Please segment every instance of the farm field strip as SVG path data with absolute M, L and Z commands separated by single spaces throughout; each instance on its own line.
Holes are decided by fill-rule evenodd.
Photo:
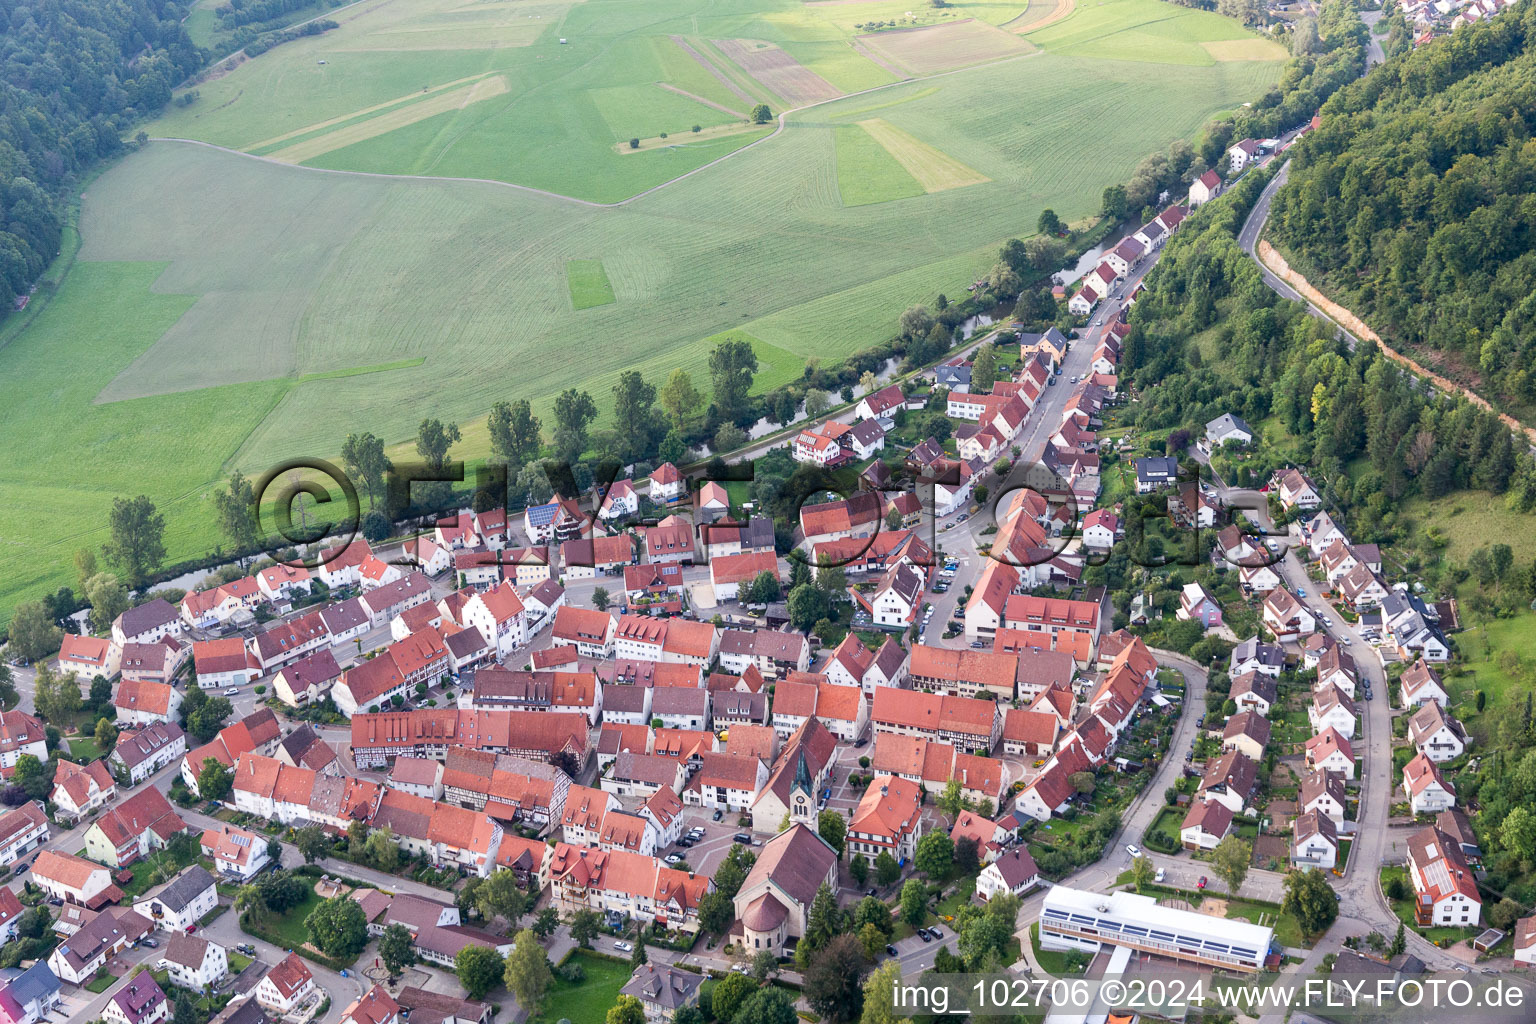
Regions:
M 622 155 L 637 154 L 659 147 L 680 147 L 697 145 L 722 138 L 749 133 L 761 133 L 765 131 L 764 126 L 750 123 L 729 123 L 727 124 L 701 128 L 699 132 L 680 132 L 663 137 L 657 136 L 638 140 L 638 147 L 633 146 L 627 141 L 615 144 L 614 149 Z
M 284 133 L 280 135 L 249 144 L 241 148 L 254 153 L 262 151 L 299 137 L 337 127 L 347 123 L 400 105 L 418 101 L 424 96 L 467 85 L 485 77 L 489 72 L 467 77 L 412 93 L 406 94 L 369 107 Z
M 765 41 L 745 39 L 713 39 L 715 46 L 744 72 L 797 108 L 841 96 L 842 92 L 825 79 L 804 67 L 785 50 Z
M 1015 18 L 1002 24 L 1003 28 L 1016 33 L 1022 34 L 1043 28 L 1062 20 L 1071 14 L 1075 5 L 1073 0 L 1036 0 L 1031 0 L 1026 10 Z
M 835 135 L 838 186 L 842 202 L 847 207 L 868 205 L 923 195 L 927 190 L 903 165 L 860 124 L 837 124 L 832 127 Z
M 756 102 L 753 96 L 739 86 L 719 67 L 704 54 L 687 40 L 680 36 L 670 36 L 670 40 L 687 54 L 696 64 L 704 69 L 722 85 L 745 104 L 752 105 Z
M 684 90 L 672 84 L 663 82 L 658 84 L 660 88 L 670 91 L 728 114 L 743 118 L 748 117 L 747 113 Z
M 892 63 L 905 68 L 912 74 L 932 74 L 1031 52 L 1034 47 L 1016 35 L 979 21 L 969 20 L 919 28 L 890 30 L 858 37 L 860 42 Z
M 983 183 L 992 180 L 879 117 L 856 122 L 919 183 L 925 192 L 932 193 Z
M 437 93 L 433 96 L 288 146 L 267 155 L 272 159 L 290 163 L 303 163 L 316 157 L 393 131 L 443 113 L 459 110 L 506 93 L 509 85 L 504 77 L 496 75 L 450 91 Z
M 1057 45 L 1091 51 L 1083 8 L 1039 35 L 1072 30 L 1035 60 L 1004 60 L 796 112 L 778 127 L 677 138 L 736 118 L 720 109 L 749 96 L 784 111 L 786 102 L 727 61 L 708 39 L 763 39 L 832 90 L 846 91 L 888 72 L 852 49 L 852 32 L 789 0 L 734 0 L 725 14 L 708 0 L 673 0 L 670 4 L 587 0 L 550 19 L 532 47 L 371 54 L 337 48 L 385 28 L 398 30 L 423 10 L 442 12 L 463 4 L 426 0 L 414 7 L 367 1 L 322 37 L 302 38 L 199 85 L 201 100 L 172 107 L 150 128 L 205 144 L 155 143 L 128 155 L 93 181 L 81 204 L 81 254 L 52 295 L 0 351 L 0 377 L 17 386 L 0 437 L 0 618 L 18 601 L 73 582 L 69 554 L 82 545 L 99 545 L 114 496 L 147 493 L 165 515 L 171 559 L 202 555 L 221 542 L 207 500 L 233 467 L 257 473 L 294 454 L 334 454 L 352 429 L 408 448 L 424 415 L 464 425 L 454 456 L 473 460 L 489 451 L 484 415 L 495 400 L 528 397 L 549 424 L 554 395 L 571 386 L 589 390 L 602 409 L 619 374 L 637 369 L 659 384 L 674 368 L 708 390 L 708 346 L 739 332 L 762 360 L 758 391 L 799 377 L 807 358 L 834 361 L 889 338 L 895 315 L 937 293 L 954 294 L 995 261 L 998 244 L 1029 230 L 1047 205 L 1070 221 L 1094 215 L 1103 187 L 1126 178 L 1144 154 L 1196 131 L 1208 115 L 1258 95 L 1276 79 L 1275 63 L 1216 61 L 1191 38 L 1180 39 L 1182 18 L 1211 19 L 1186 34 L 1212 43 L 1244 36 L 1226 18 L 1176 8 L 1171 44 L 1198 51 L 1204 62 L 1171 75 L 1162 64 L 1062 55 Z M 507 90 L 484 102 L 451 108 L 314 156 L 305 167 L 220 151 L 260 138 L 281 150 L 491 79 Z M 862 160 L 871 171 L 872 201 L 850 204 L 849 169 Z M 66 524 L 29 525 L 21 510 L 56 505 L 77 510 Z M 1015 17 L 1021 5 L 955 5 L 986 25 Z M 1106 34 L 1123 4 L 1168 10 L 1151 0 L 1110 0 L 1094 14 Z M 612 146 L 629 139 L 672 136 L 666 144 L 620 157 Z M 687 175 L 722 155 L 771 137 L 705 174 Z M 1093 134 L 1080 128 L 1114 109 L 1117 129 Z M 58 466 L 79 466 L 84 483 L 61 482 Z

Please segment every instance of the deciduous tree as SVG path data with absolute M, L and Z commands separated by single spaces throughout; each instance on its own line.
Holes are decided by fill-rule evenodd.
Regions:
M 237 469 L 230 479 L 227 487 L 219 489 L 213 496 L 214 507 L 221 533 L 229 540 L 233 552 L 237 555 L 244 555 L 255 550 L 259 543 L 255 505 L 256 499 L 252 482 Z
M 386 477 L 392 467 L 392 463 L 386 455 L 383 441 L 370 432 L 349 433 L 343 444 L 341 451 L 344 467 L 366 494 L 371 508 L 384 493 Z
M 471 999 L 480 1000 L 504 978 L 506 963 L 495 948 L 470 944 L 464 947 L 454 956 L 455 973 Z
M 1249 868 L 1252 852 L 1251 844 L 1234 834 L 1226 837 L 1217 846 L 1212 853 L 1212 866 L 1217 875 L 1227 884 L 1229 894 L 1236 895 L 1246 877 Z
M 343 896 L 325 900 L 314 909 L 306 920 L 306 927 L 312 942 L 322 953 L 335 958 L 351 957 L 361 951 L 368 941 L 367 921 L 360 904 L 350 898 Z
M 557 457 L 569 465 L 573 465 L 588 445 L 588 428 L 597 415 L 598 410 L 590 394 L 569 387 L 555 399 L 554 411 L 556 422 L 553 441 Z
M 810 1007 L 828 1021 L 838 1024 L 846 1024 L 858 1018 L 863 1004 L 863 980 L 869 969 L 870 956 L 854 935 L 845 934 L 835 937 L 814 959 L 804 977 L 803 991 Z
M 9 627 L 8 653 L 37 663 L 60 648 L 62 637 L 62 629 L 54 623 L 43 603 L 39 601 L 29 601 L 16 605 Z
M 1327 929 L 1337 917 L 1338 899 L 1324 872 L 1315 867 L 1304 871 L 1290 871 L 1284 881 L 1284 894 L 1281 905 L 1283 911 L 1294 915 L 1304 935 L 1316 935 Z
M 709 362 L 714 404 L 721 420 L 735 420 L 743 411 L 753 378 L 758 368 L 758 359 L 749 342 L 739 337 L 719 342 L 710 353 Z M 766 116 L 767 107 L 761 104 L 753 111 L 762 110 Z
M 526 398 L 510 402 L 501 401 L 493 404 L 488 420 L 488 427 L 492 451 L 508 464 L 508 478 L 515 478 L 527 461 L 536 455 L 542 443 L 540 419 L 532 413 L 530 402 Z
M 660 401 L 674 427 L 680 430 L 687 426 L 697 414 L 703 403 L 703 396 L 695 386 L 689 373 L 685 369 L 678 368 L 673 370 L 666 383 L 661 390 Z
M 513 950 L 507 959 L 504 974 L 504 981 L 509 991 L 513 993 L 521 1007 L 530 1012 L 536 1012 L 542 1001 L 552 978 L 552 974 L 545 951 L 531 930 L 525 929 L 517 933 Z
M 820 812 L 818 816 L 818 833 L 837 853 L 840 858 L 844 854 L 847 821 L 841 813 L 835 810 L 829 809 Z
M 378 951 L 380 959 L 392 982 L 408 967 L 416 962 L 411 933 L 402 924 L 394 923 L 386 927 L 379 941 Z
M 131 586 L 138 587 L 162 564 L 166 555 L 164 544 L 164 518 L 145 494 L 131 499 L 121 497 L 115 498 L 109 514 L 110 541 L 102 548 L 107 561 L 117 568 L 121 577 Z

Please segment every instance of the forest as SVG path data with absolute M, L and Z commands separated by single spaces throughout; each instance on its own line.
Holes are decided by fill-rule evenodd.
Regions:
M 11 309 L 61 249 L 66 202 L 85 172 L 123 149 L 122 134 L 138 117 L 159 110 L 170 98 L 172 88 L 199 67 L 202 58 L 181 29 L 185 6 L 166 0 L 0 0 L 5 27 L 0 41 L 0 211 L 0 309 Z
M 1467 384 L 1497 406 L 1528 419 L 1536 412 L 1536 87 L 1536 7 L 1526 4 L 1390 60 L 1370 75 L 1339 90 L 1323 108 L 1320 127 L 1295 149 L 1289 184 L 1274 199 L 1270 231 L 1294 267 L 1369 323 L 1385 340 Z M 1447 465 L 1430 465 L 1428 487 L 1439 488 L 1452 476 Z M 1436 463 L 1457 457 L 1442 449 Z

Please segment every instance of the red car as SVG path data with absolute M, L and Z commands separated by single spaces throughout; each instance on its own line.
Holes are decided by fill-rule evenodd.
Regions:
M 1207 885 L 1208 880 L 1206 876 L 1201 876 L 1197 884 L 1197 889 L 1203 890 Z
M 186 931 L 189 935 L 194 933 L 197 931 L 197 927 L 196 923 L 191 925 L 187 926 Z

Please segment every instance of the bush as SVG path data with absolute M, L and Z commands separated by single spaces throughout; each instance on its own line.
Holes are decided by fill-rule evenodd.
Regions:
M 629 144 L 632 149 L 638 149 L 639 147 L 640 141 L 638 137 L 629 139 Z

